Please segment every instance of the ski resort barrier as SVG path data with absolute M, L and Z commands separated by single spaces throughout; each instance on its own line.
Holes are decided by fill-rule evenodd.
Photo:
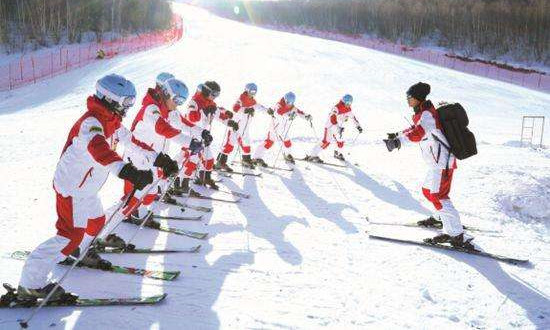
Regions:
M 300 34 L 352 44 L 418 60 L 459 71 L 518 85 L 532 89 L 550 93 L 550 75 L 543 72 L 513 67 L 481 60 L 471 59 L 439 51 L 418 47 L 412 47 L 385 41 L 380 39 L 367 37 L 360 35 L 349 35 L 323 31 L 302 27 L 286 27 L 267 25 L 263 25 L 263 27 L 270 29 Z
M 181 39 L 183 35 L 183 22 L 181 17 L 174 16 L 171 28 L 167 30 L 123 37 L 109 41 L 66 45 L 54 50 L 47 50 L 27 55 L 23 55 L 16 59 L 0 66 L 0 91 L 10 90 L 67 72 L 73 69 L 82 67 L 95 61 L 113 57 L 117 55 L 134 53 L 166 44 L 171 44 Z

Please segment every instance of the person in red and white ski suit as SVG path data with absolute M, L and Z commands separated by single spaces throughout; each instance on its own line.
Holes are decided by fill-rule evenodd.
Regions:
M 311 123 L 312 119 L 311 115 L 305 113 L 294 105 L 295 99 L 294 93 L 289 92 L 275 105 L 273 109 L 269 109 L 268 113 L 272 115 L 272 119 L 267 136 L 263 143 L 258 146 L 253 156 L 255 165 L 264 166 L 268 166 L 263 159 L 265 151 L 271 148 L 276 142 L 280 144 L 284 147 L 283 155 L 287 162 L 294 163 L 294 159 L 291 152 L 292 143 L 291 138 L 288 134 L 293 120 L 297 116 L 305 119 Z
M 339 159 L 344 160 L 342 152 L 341 152 L 344 146 L 344 140 L 342 139 L 342 135 L 344 128 L 344 124 L 351 118 L 360 134 L 362 132 L 362 128 L 352 111 L 351 106 L 353 99 L 348 93 L 332 108 L 324 128 L 323 137 L 322 141 L 313 148 L 310 155 L 306 156 L 306 160 L 322 162 L 319 156 L 320 152 L 328 147 L 331 143 L 336 144 L 336 148 L 334 152 L 334 156 Z
M 218 156 L 218 162 L 215 167 L 229 171 L 233 171 L 227 164 L 228 155 L 233 151 L 235 145 L 238 143 L 242 151 L 242 162 L 245 167 L 253 168 L 253 165 L 251 157 L 251 151 L 249 133 L 249 125 L 255 112 L 260 111 L 267 111 L 267 108 L 260 104 L 255 99 L 255 95 L 257 91 L 256 85 L 252 83 L 246 85 L 245 90 L 234 105 L 233 110 L 234 114 L 233 119 L 239 125 L 239 130 L 235 131 L 227 129 L 222 146 L 222 150 Z
M 436 211 L 436 216 L 442 221 L 443 234 L 432 238 L 437 243 L 450 242 L 454 245 L 459 245 L 470 242 L 464 239 L 463 230 L 459 214 L 449 197 L 453 175 L 457 166 L 456 157 L 446 148 L 450 145 L 442 131 L 438 113 L 432 102 L 425 99 L 430 91 L 430 85 L 423 83 L 419 83 L 412 86 L 407 93 L 408 104 L 414 109 L 413 126 L 395 134 L 388 134 L 389 139 L 385 141 L 390 151 L 403 145 L 414 143 L 419 143 L 424 161 L 429 167 L 422 189 L 423 194 L 433 205 Z M 436 221 L 435 217 L 423 221 Z
M 210 145 L 212 138 L 210 134 L 211 126 L 214 119 L 228 126 L 234 131 L 238 130 L 238 124 L 232 120 L 233 116 L 232 112 L 222 107 L 218 107 L 214 100 L 219 94 L 220 90 L 218 83 L 212 81 L 208 81 L 198 87 L 197 91 L 192 98 L 188 105 L 187 111 L 181 118 L 184 129 L 195 139 L 202 140 L 204 144 L 204 148 L 199 154 L 193 154 L 188 150 L 183 165 L 183 170 L 181 175 L 183 190 L 188 189 L 189 179 L 194 175 L 200 161 L 203 171 L 199 172 L 198 182 L 211 188 L 219 189 L 210 176 L 214 166 L 214 160 Z
M 125 162 L 115 151 L 117 144 L 121 143 L 127 148 L 137 148 L 146 155 L 154 160 L 157 154 L 149 146 L 133 138 L 131 134 L 121 123 L 122 116 L 111 108 L 107 98 L 115 101 L 117 96 L 135 98 L 135 90 L 132 83 L 117 75 L 109 75 L 98 81 L 98 93 L 87 98 L 87 112 L 75 123 L 71 129 L 57 165 L 52 185 L 56 195 L 56 207 L 58 219 L 56 223 L 57 235 L 41 244 L 29 255 L 23 269 L 18 290 L 22 296 L 29 295 L 44 295 L 48 289 L 44 289 L 48 279 L 48 275 L 55 265 L 79 249 L 85 249 L 104 226 L 106 219 L 104 210 L 98 194 L 110 173 L 131 181 L 140 189 L 153 181 L 151 171 L 139 171 L 130 163 Z M 119 84 L 124 88 L 115 87 L 114 92 L 107 89 L 115 84 Z M 103 100 L 97 95 L 107 95 Z M 59 295 L 64 291 L 60 288 Z
M 157 153 L 166 155 L 169 150 L 171 140 L 182 147 L 188 148 L 192 139 L 190 135 L 180 129 L 175 128 L 180 124 L 174 121 L 175 116 L 170 116 L 171 111 L 179 115 L 179 113 L 176 109 L 178 105 L 176 101 L 181 105 L 187 99 L 188 91 L 184 83 L 174 78 L 169 78 L 164 81 L 157 79 L 157 87 L 149 89 L 142 102 L 142 107 L 136 116 L 132 124 L 131 129 L 133 135 L 136 139 L 145 143 L 153 149 Z M 125 153 L 124 157 L 129 158 L 134 165 L 140 169 L 149 169 L 153 168 L 153 160 L 143 153 L 131 150 Z M 143 198 L 142 202 L 136 213 L 138 217 L 144 217 L 148 207 L 155 199 L 159 190 L 155 188 L 148 190 L 152 192 Z M 125 181 L 124 191 L 125 195 L 132 191 L 133 187 L 130 181 Z M 138 191 L 134 196 L 128 207 L 132 207 L 141 197 L 141 195 Z M 155 178 L 164 178 L 166 174 L 159 170 L 153 171 Z M 158 76 L 160 77 L 166 73 L 163 73 Z

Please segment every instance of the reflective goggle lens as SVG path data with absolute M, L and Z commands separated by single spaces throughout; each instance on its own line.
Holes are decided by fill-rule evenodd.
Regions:
M 179 106 L 183 105 L 185 103 L 186 99 L 186 98 L 179 96 L 175 96 L 173 99 L 174 103 Z

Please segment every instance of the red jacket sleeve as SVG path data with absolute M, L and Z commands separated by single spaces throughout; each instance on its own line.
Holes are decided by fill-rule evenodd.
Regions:
M 164 136 L 164 137 L 169 139 L 179 134 L 181 131 L 173 127 L 165 120 L 161 117 L 159 117 L 155 125 L 155 130 L 157 134 Z
M 122 161 L 122 158 L 114 151 L 109 147 L 109 145 L 103 136 L 97 133 L 88 144 L 88 151 L 96 162 L 100 163 L 101 165 L 106 166 L 111 164 L 117 161 Z

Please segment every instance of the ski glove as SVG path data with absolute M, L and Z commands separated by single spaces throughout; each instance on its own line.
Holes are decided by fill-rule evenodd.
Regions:
M 344 127 L 338 127 L 338 133 L 340 137 L 342 136 L 344 131 Z
M 308 114 L 306 116 L 305 114 L 305 119 L 310 122 L 312 121 L 312 115 Z
M 254 115 L 254 110 L 255 112 L 254 108 L 250 107 L 248 109 L 247 107 L 244 111 L 245 114 L 252 116 Z
M 397 132 L 395 133 L 387 133 L 388 139 L 396 139 L 398 137 L 399 133 Z
M 362 133 L 363 131 L 362 127 L 360 125 L 356 127 L 359 133 Z
M 270 108 L 268 110 L 267 108 L 267 112 L 270 116 L 274 116 L 274 110 Z
M 215 113 L 217 109 L 217 107 L 213 105 L 211 105 L 207 107 L 203 110 L 206 115 L 211 115 Z
M 229 111 L 230 110 L 226 110 L 225 113 L 226 118 L 228 119 L 232 119 L 233 117 L 233 112 Z
M 213 138 L 208 130 L 203 130 L 201 134 L 201 136 L 205 146 L 209 146 L 213 140 Z
M 160 167 L 165 175 L 168 177 L 178 172 L 178 166 L 176 161 L 171 159 L 168 155 L 160 152 L 153 164 L 156 167 Z
M 189 148 L 191 150 L 191 154 L 197 154 L 202 151 L 203 147 L 203 146 L 202 142 L 196 139 L 192 139 L 190 143 Z
M 393 139 L 386 139 L 382 140 L 384 141 L 389 152 L 396 148 L 399 150 L 401 146 L 401 143 L 399 139 L 395 138 Z
M 238 123 L 233 120 L 229 120 L 227 123 L 227 126 L 231 127 L 234 131 L 238 131 L 239 128 Z
M 130 181 L 134 186 L 136 190 L 141 190 L 145 188 L 145 187 L 153 182 L 153 175 L 151 170 L 138 170 L 132 163 L 128 163 L 123 166 L 118 175 L 119 178 Z

